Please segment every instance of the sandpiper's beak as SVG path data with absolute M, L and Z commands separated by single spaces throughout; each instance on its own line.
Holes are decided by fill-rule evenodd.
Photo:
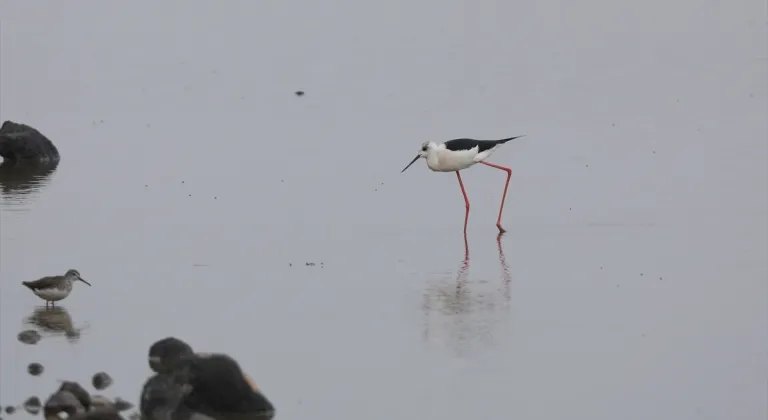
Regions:
M 78 277 L 78 278 L 79 280 L 90 286 L 92 285 L 83 279 L 84 278 Z
M 402 173 L 407 169 L 422 156 L 418 155 L 400 172 Z

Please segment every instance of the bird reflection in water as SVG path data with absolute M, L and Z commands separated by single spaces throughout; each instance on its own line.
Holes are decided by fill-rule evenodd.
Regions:
M 502 240 L 503 232 L 496 237 L 499 261 L 501 268 L 501 282 L 469 281 L 468 276 L 470 265 L 470 251 L 466 232 L 464 236 L 464 255 L 455 278 L 443 278 L 429 283 L 424 294 L 425 329 L 424 333 L 426 341 L 441 342 L 451 347 L 460 355 L 466 354 L 480 344 L 491 345 L 494 339 L 494 329 L 504 321 L 511 297 L 511 274 L 504 254 Z
M 62 306 L 53 307 L 37 306 L 32 314 L 27 317 L 26 322 L 37 326 L 40 330 L 48 333 L 52 335 L 63 335 L 71 342 L 77 341 L 80 337 L 80 332 L 85 328 L 76 328 L 73 323 L 70 315 L 66 308 Z
M 3 161 L 0 165 L 0 189 L 4 198 L 12 205 L 23 204 L 32 196 L 48 184 L 58 165 L 58 162 L 47 164 L 31 164 L 29 163 L 21 164 L 13 162 Z

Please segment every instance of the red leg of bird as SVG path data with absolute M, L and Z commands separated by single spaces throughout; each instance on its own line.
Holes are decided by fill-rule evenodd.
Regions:
M 464 231 L 465 236 L 467 231 L 468 215 L 469 217 L 470 204 L 464 187 L 463 184 L 459 171 L 456 171 L 456 173 L 461 190 L 465 201 L 465 206 L 466 210 L 465 212 Z
M 487 162 L 481 161 L 482 164 L 503 170 L 507 172 L 507 177 L 503 193 L 499 214 L 497 221 L 497 226 L 500 232 L 505 232 L 505 229 L 501 225 L 501 220 L 506 196 L 508 187 L 511 177 L 512 172 L 510 168 L 505 167 Z

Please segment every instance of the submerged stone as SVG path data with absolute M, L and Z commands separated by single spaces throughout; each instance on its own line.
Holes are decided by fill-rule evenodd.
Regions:
M 113 382 L 111 377 L 107 373 L 103 372 L 99 372 L 94 375 L 92 379 L 92 383 L 94 387 L 98 390 L 103 390 L 110 386 Z
M 29 374 L 33 376 L 37 376 L 43 373 L 44 369 L 44 367 L 39 363 L 35 362 L 28 364 L 27 370 Z
M 17 338 L 21 342 L 26 344 L 33 345 L 40 341 L 42 337 L 37 331 L 33 330 L 26 330 L 19 333 Z
M 25 401 L 23 405 L 24 409 L 30 414 L 35 415 L 39 413 L 42 406 L 41 400 L 37 396 L 32 396 Z

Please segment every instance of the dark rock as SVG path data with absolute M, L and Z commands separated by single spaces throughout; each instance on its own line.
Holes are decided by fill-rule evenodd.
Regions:
M 193 356 L 184 358 L 179 370 L 179 376 L 186 382 L 185 387 L 186 394 L 182 403 L 191 410 L 216 417 L 231 414 L 241 414 L 274 413 L 274 407 L 247 375 L 243 373 L 238 364 L 233 358 L 223 354 L 197 354 Z
M 33 362 L 35 363 L 30 363 L 27 368 L 28 373 L 33 376 L 37 376 L 43 373 L 44 369 L 44 368 L 41 363 Z
M 70 381 L 62 381 L 61 385 L 59 388 L 58 392 L 66 391 L 72 394 L 86 410 L 90 409 L 92 404 L 91 401 L 91 397 L 88 391 L 83 388 L 79 383 Z
M 167 337 L 156 342 L 150 347 L 148 356 L 150 368 L 154 371 L 160 373 L 170 373 L 174 371 L 176 366 L 181 358 L 190 356 L 194 354 L 192 348 L 185 342 L 174 337 Z
M 81 403 L 78 398 L 69 391 L 60 390 L 53 394 L 52 394 L 46 402 L 44 408 L 44 417 L 47 419 L 60 419 L 60 413 L 66 413 L 69 418 L 77 414 L 86 412 L 86 408 Z
M 296 91 L 295 94 L 297 96 L 302 96 L 306 93 L 304 91 L 298 90 L 300 91 Z
M 0 128 L 0 156 L 7 162 L 13 162 L 25 164 L 30 163 L 47 163 L 58 162 L 60 159 L 60 155 L 54 144 L 45 136 L 37 130 L 29 126 L 6 120 Z
M 99 372 L 93 376 L 92 381 L 93 386 L 98 390 L 103 390 L 110 386 L 113 382 L 111 377 L 107 373 L 103 372 Z
M 23 405 L 24 408 L 29 414 L 36 415 L 39 413 L 42 406 L 41 400 L 38 397 L 34 396 L 28 398 Z
M 5 408 L 5 412 L 10 415 L 14 413 L 16 411 L 16 407 L 10 406 L 6 406 Z
M 116 410 L 121 411 L 125 411 L 130 409 L 134 407 L 134 404 L 131 403 L 119 397 L 114 399 L 114 406 Z
M 180 406 L 183 396 L 183 382 L 178 380 L 177 376 L 170 374 L 159 373 L 152 376 L 147 380 L 142 388 L 139 405 L 141 415 L 144 419 L 159 420 L 168 420 L 189 417 L 189 412 L 185 407 Z
M 40 341 L 41 335 L 37 331 L 33 330 L 26 330 L 18 333 L 18 340 L 23 343 L 33 345 Z

